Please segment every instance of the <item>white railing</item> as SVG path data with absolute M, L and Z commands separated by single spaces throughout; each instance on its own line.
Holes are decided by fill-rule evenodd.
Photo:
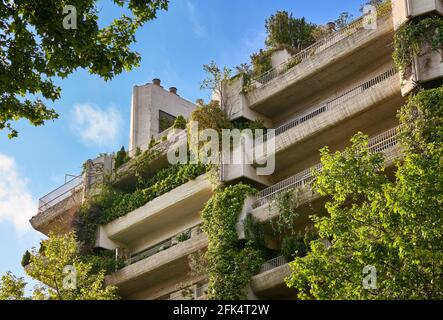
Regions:
M 367 90 L 375 86 L 396 75 L 397 73 L 395 68 L 391 68 L 386 71 L 371 79 L 366 81 L 355 87 L 342 93 L 331 100 L 321 105 L 310 109 L 291 121 L 276 128 L 275 131 L 275 137 L 307 121 L 335 108 L 340 106 L 346 101 L 354 97 L 363 93 Z M 266 134 L 263 138 L 264 142 L 271 137 Z
M 313 172 L 320 171 L 322 170 L 322 164 L 318 164 L 313 167 L 302 171 L 291 177 L 260 191 L 257 195 L 257 199 L 252 206 L 255 209 L 271 201 L 275 200 L 280 193 L 293 189 L 299 189 L 311 183 L 314 178 Z M 397 126 L 371 138 L 368 142 L 368 148 L 371 153 L 377 153 L 382 152 L 398 144 L 397 135 Z
M 343 28 L 321 39 L 293 56 L 288 60 L 253 79 L 250 84 L 254 87 L 260 87 L 268 83 L 276 77 L 285 73 L 294 66 L 314 56 L 336 44 L 342 40 L 347 38 L 364 28 L 364 22 L 365 16 L 362 16 Z M 377 12 L 379 18 L 389 13 L 390 15 L 390 10 L 385 9 L 388 1 L 379 6 Z
M 286 259 L 282 256 L 280 256 L 273 259 L 269 260 L 264 263 L 263 264 L 260 270 L 260 273 L 263 273 L 271 270 L 286 264 L 287 263 Z
M 41 213 L 45 211 L 66 199 L 72 196 L 77 191 L 82 188 L 83 184 L 83 178 L 80 174 L 80 176 L 75 177 L 56 189 L 39 199 L 38 213 Z

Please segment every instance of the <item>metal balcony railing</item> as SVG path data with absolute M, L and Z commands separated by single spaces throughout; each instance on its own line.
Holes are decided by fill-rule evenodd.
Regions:
M 274 258 L 265 262 L 262 266 L 260 270 L 260 273 L 263 273 L 271 270 L 286 264 L 287 263 L 286 259 L 282 256 L 281 256 Z
M 56 189 L 39 199 L 38 213 L 42 213 L 52 207 L 64 200 L 72 196 L 76 192 L 82 189 L 83 183 L 83 178 L 80 174 L 80 176 L 75 177 L 63 185 Z
M 369 80 L 365 81 L 359 85 L 351 89 L 346 91 L 329 101 L 321 105 L 314 108 L 310 109 L 291 121 L 276 128 L 275 131 L 275 136 L 281 135 L 283 133 L 303 123 L 316 117 L 341 105 L 346 101 L 363 93 L 367 90 L 372 88 L 377 85 L 382 83 L 386 80 L 398 74 L 395 68 L 390 68 L 388 70 Z M 263 138 L 263 141 L 266 141 L 271 137 L 266 134 Z
M 196 229 L 200 230 L 200 226 L 196 226 L 179 233 L 172 237 L 148 249 L 134 255 L 125 261 L 126 266 L 130 265 L 150 257 L 160 252 L 168 249 L 179 243 L 176 237 L 183 234 L 189 237 L 184 241 L 191 239 L 192 231 Z
M 206 295 L 209 287 L 209 284 L 207 283 L 204 284 L 196 287 L 195 292 L 195 298 L 197 299 Z
M 265 85 L 275 78 L 285 73 L 294 66 L 314 56 L 356 33 L 358 31 L 363 29 L 364 27 L 365 16 L 362 16 L 349 24 L 349 25 L 316 42 L 293 56 L 285 62 L 273 68 L 261 75 L 255 78 L 250 83 L 257 88 Z M 377 17 L 383 17 L 390 14 L 390 1 L 387 1 L 377 7 Z
M 314 178 L 313 172 L 322 170 L 322 164 L 318 164 L 313 167 L 302 171 L 291 177 L 260 191 L 257 196 L 257 200 L 253 203 L 252 207 L 255 209 L 275 199 L 281 193 L 293 189 L 299 189 L 311 183 Z M 375 136 L 368 141 L 368 148 L 371 153 L 377 153 L 382 152 L 398 144 L 397 135 L 397 127 L 395 127 Z

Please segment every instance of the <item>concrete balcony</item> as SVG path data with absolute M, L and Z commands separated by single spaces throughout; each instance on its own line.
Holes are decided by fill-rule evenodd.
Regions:
M 136 165 L 140 158 L 149 155 L 147 163 L 148 165 L 138 168 L 138 174 L 142 175 L 144 178 L 148 178 L 154 175 L 157 171 L 166 167 L 169 165 L 167 154 L 170 149 L 179 145 L 186 144 L 187 142 L 187 133 L 185 130 L 169 129 L 158 137 L 160 139 L 156 145 L 150 147 L 150 140 L 138 147 L 142 155 L 136 155 L 137 151 L 136 149 L 129 150 L 128 153 L 132 158 L 131 160 L 120 167 L 113 175 L 113 184 L 118 187 L 125 188 L 125 186 L 131 186 L 135 184 L 137 180 L 135 172 Z
M 39 231 L 46 235 L 50 232 L 58 234 L 62 234 L 71 230 L 73 222 L 80 206 L 85 198 L 95 194 L 99 191 L 99 187 L 103 181 L 105 174 L 112 171 L 113 161 L 112 156 L 106 155 L 102 155 L 92 160 L 86 161 L 83 174 L 75 177 L 53 191 L 39 199 L 39 204 L 38 213 L 29 220 L 34 229 Z
M 156 299 L 164 295 L 175 291 L 178 282 L 190 281 L 189 274 L 190 271 L 188 257 L 191 254 L 206 248 L 208 243 L 207 235 L 202 233 L 172 247 L 147 258 L 132 264 L 106 277 L 106 284 L 119 287 L 119 294 L 126 298 L 139 299 Z
M 330 146 L 332 150 L 339 150 L 345 147 L 350 137 L 358 131 L 362 131 L 371 135 L 396 125 L 396 114 L 398 109 L 404 102 L 401 92 L 398 75 L 394 69 L 389 69 L 377 76 L 366 80 L 359 85 L 337 96 L 325 103 L 310 109 L 291 121 L 275 129 L 275 152 L 266 154 L 256 160 L 260 163 L 266 163 L 265 159 L 275 155 L 276 159 L 276 172 L 273 178 L 280 180 L 302 169 L 314 165 L 319 159 L 319 149 L 326 145 Z
M 285 283 L 285 278 L 289 276 L 291 272 L 289 265 L 283 257 L 278 257 L 268 261 L 263 264 L 262 269 L 259 274 L 252 277 L 250 282 L 250 286 L 255 296 L 262 299 L 286 299 L 295 298 L 296 294 L 295 290 L 287 287 Z
M 128 249 L 132 253 L 140 252 L 161 242 L 175 235 L 185 229 L 193 227 L 201 222 L 199 213 L 211 196 L 213 192 L 207 173 L 192 181 L 186 183 L 163 195 L 158 197 L 139 208 L 101 227 L 98 235 L 97 246 L 112 249 L 112 244 L 116 247 L 123 247 Z
M 375 64 L 386 57 L 391 55 L 393 31 L 392 17 L 389 9 L 380 13 L 376 29 L 364 29 L 364 18 L 360 18 L 345 29 L 339 31 L 304 50 L 282 65 L 253 80 L 253 89 L 247 94 L 246 99 L 249 107 L 255 111 L 270 117 L 280 114 L 289 107 L 296 104 L 310 96 L 314 96 L 326 88 L 332 87 L 342 80 L 351 77 L 356 71 L 365 69 L 368 65 Z
M 55 190 L 40 199 L 38 213 L 29 220 L 34 229 L 37 230 L 46 235 L 50 232 L 54 232 L 58 234 L 67 232 L 71 229 L 74 218 L 82 202 L 84 188 L 82 175 L 74 178 Z
M 297 225 L 304 226 L 308 220 L 308 216 L 313 213 L 324 211 L 324 200 L 316 193 L 311 190 L 311 184 L 314 178 L 313 171 L 318 171 L 322 169 L 321 164 L 318 164 L 313 167 L 306 169 L 259 192 L 251 206 L 250 214 L 259 222 L 267 222 L 278 217 L 279 213 L 277 207 L 272 205 L 273 201 L 283 192 L 291 190 L 299 190 L 300 213 L 300 217 L 297 221 Z M 396 128 L 393 128 L 374 137 L 369 140 L 369 148 L 370 152 L 375 153 L 382 152 L 385 157 L 385 167 L 390 167 L 394 164 L 395 160 L 401 157 L 401 149 L 398 143 Z M 309 206 L 305 205 L 309 203 Z
M 396 30 L 399 28 L 411 19 L 416 17 L 434 12 L 436 13 L 443 14 L 443 0 L 392 0 L 392 8 L 394 23 L 394 27 Z

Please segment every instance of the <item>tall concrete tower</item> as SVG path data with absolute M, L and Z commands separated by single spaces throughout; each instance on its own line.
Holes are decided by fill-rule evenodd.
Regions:
M 181 97 L 177 93 L 177 88 L 171 87 L 169 91 L 164 89 L 161 85 L 160 79 L 153 79 L 152 83 L 140 86 L 135 86 L 133 90 L 131 110 L 130 138 L 129 145 L 129 150 L 134 150 L 139 146 L 143 151 L 145 146 L 149 143 L 151 137 L 157 137 L 174 123 L 176 116 L 182 115 L 187 119 L 196 106 L 189 101 Z

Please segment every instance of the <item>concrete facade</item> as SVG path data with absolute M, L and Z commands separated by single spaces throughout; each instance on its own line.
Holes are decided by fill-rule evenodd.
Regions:
M 350 138 L 360 131 L 370 136 L 369 148 L 371 152 L 381 152 L 385 155 L 387 171 L 394 171 L 393 159 L 401 159 L 401 149 L 396 140 L 397 112 L 416 82 L 425 83 L 443 77 L 441 53 L 424 49 L 423 54 L 415 58 L 410 78 L 395 69 L 392 57 L 394 30 L 412 18 L 431 12 L 441 12 L 442 0 L 392 0 L 393 10 L 378 16 L 377 29 L 365 29 L 360 19 L 344 30 L 334 32 L 299 54 L 300 62 L 289 68 L 284 64 L 294 58 L 285 50 L 276 52 L 272 58 L 273 70 L 254 79 L 252 87 L 245 91 L 243 76 L 236 76 L 224 86 L 230 119 L 262 120 L 267 128 L 276 129 L 275 150 L 265 156 L 275 156 L 276 166 L 274 173 L 268 176 L 256 176 L 256 164 L 222 164 L 220 174 L 221 180 L 227 185 L 243 182 L 251 183 L 260 190 L 256 198 L 247 198 L 237 224 L 238 239 L 245 239 L 243 220 L 250 214 L 265 227 L 265 239 L 268 247 L 277 251 L 280 247 L 280 239 L 276 237 L 271 224 L 280 215 L 272 200 L 285 189 L 294 188 L 299 191 L 300 215 L 295 225 L 301 230 L 312 223 L 308 218 L 312 213 L 325 214 L 325 200 L 309 188 L 311 167 L 318 167 L 320 159 L 319 149 L 328 145 L 332 151 L 342 150 L 349 145 Z M 208 238 L 201 230 L 201 211 L 213 193 L 210 177 L 206 174 L 156 198 L 143 206 L 99 228 L 97 235 L 97 247 L 123 252 L 127 266 L 106 277 L 107 284 L 116 285 L 124 299 L 185 299 L 182 289 L 190 289 L 194 299 L 204 299 L 208 280 L 206 276 L 196 276 L 190 272 L 189 256 L 197 252 L 204 252 L 208 245 Z M 156 79 L 153 84 L 134 87 L 131 116 L 130 149 L 142 146 L 153 137 L 159 136 L 159 110 L 175 116 L 182 115 L 188 117 L 195 105 L 162 88 Z M 289 264 L 281 257 L 275 257 L 264 264 L 261 271 L 252 277 L 247 290 L 249 299 L 294 299 L 295 292 L 285 287 L 284 279 L 291 274 Z M 46 206 L 31 222 L 34 228 L 44 233 L 59 228 L 65 231 L 72 227 L 69 217 L 74 215 L 86 193 L 83 187 L 71 197 L 66 197 L 56 205 Z M 176 133 L 167 132 L 168 139 L 157 146 L 160 155 L 149 163 L 142 174 L 147 178 L 168 165 L 165 153 Z M 122 175 L 131 168 L 129 163 L 116 171 L 122 185 L 130 185 L 136 182 L 135 174 Z M 178 241 L 179 236 L 185 233 L 190 236 L 184 241 Z
M 161 134 L 160 125 L 160 112 L 164 112 L 174 117 L 181 115 L 188 118 L 196 105 L 181 97 L 177 93 L 177 89 L 173 87 L 168 91 L 163 88 L 159 79 L 154 79 L 152 83 L 140 86 L 135 86 L 133 90 L 131 109 L 130 139 L 129 144 L 129 150 L 134 150 L 138 147 L 148 144 L 152 137 L 156 138 Z

